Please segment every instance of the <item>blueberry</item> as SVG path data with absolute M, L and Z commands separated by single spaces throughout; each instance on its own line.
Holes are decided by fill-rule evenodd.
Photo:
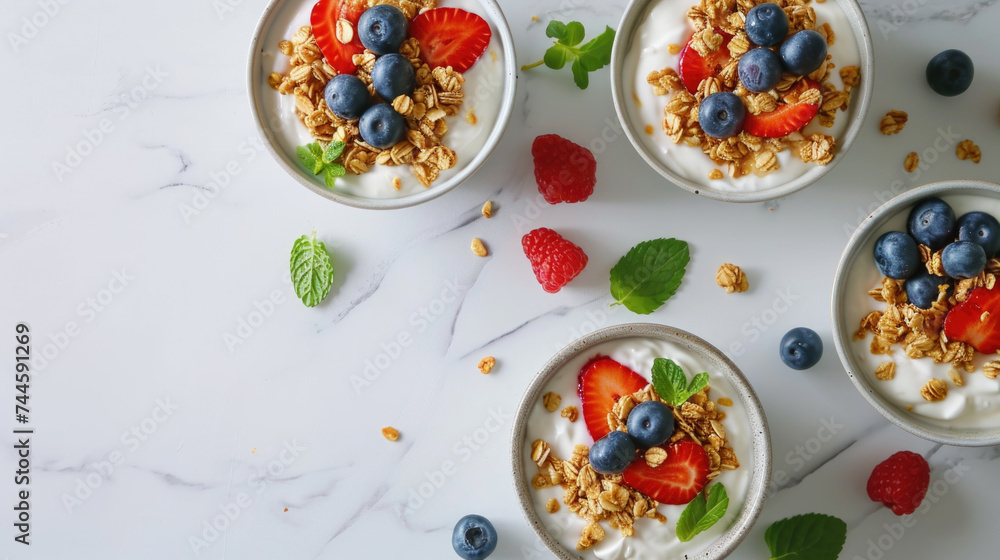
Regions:
M 971 85 L 974 75 L 974 66 L 970 56 L 959 50 L 951 49 L 942 52 L 932 58 L 929 62 L 926 69 L 926 78 L 929 85 L 934 91 L 943 96 L 956 96 L 966 91 Z
M 390 4 L 379 4 L 364 11 L 358 20 L 357 27 L 358 36 L 363 46 L 377 55 L 382 55 L 397 52 L 408 35 L 408 22 L 402 11 L 397 7 Z
M 404 55 L 393 53 L 379 57 L 374 64 L 371 74 L 372 80 L 376 93 L 386 101 L 391 103 L 398 95 L 412 95 L 416 84 L 414 65 Z
M 771 3 L 764 3 L 756 6 L 747 12 L 746 16 L 745 29 L 747 35 L 752 42 L 763 47 L 777 46 L 783 42 L 788 34 L 789 24 L 787 14 L 778 5 Z
M 598 472 L 605 474 L 618 474 L 624 471 L 635 457 L 637 449 L 634 441 L 630 435 L 621 431 L 612 431 L 594 443 L 589 452 L 589 460 L 592 467 Z
M 956 220 L 954 211 L 947 203 L 940 199 L 932 197 L 921 201 L 913 207 L 908 218 L 908 231 L 917 242 L 927 246 L 934 250 L 940 249 L 955 239 L 955 228 Z
M 354 75 L 346 74 L 338 74 L 327 83 L 324 93 L 326 102 L 331 111 L 339 117 L 350 120 L 359 119 L 370 103 L 370 94 L 364 82 Z
M 812 367 L 820 361 L 823 353 L 823 342 L 817 333 L 811 329 L 804 327 L 798 327 L 787 332 L 781 340 L 779 351 L 782 362 L 790 368 L 798 370 L 804 370 Z
M 792 74 L 801 75 L 807 75 L 818 69 L 826 58 L 827 54 L 827 42 L 818 32 L 811 30 L 805 30 L 794 34 L 783 43 L 780 48 L 780 55 L 786 70 Z
M 710 95 L 703 100 L 699 109 L 699 122 L 706 135 L 717 138 L 727 138 L 737 135 L 742 129 L 747 114 L 741 98 L 731 92 L 718 92 Z
M 765 48 L 755 48 L 741 56 L 738 63 L 738 72 L 740 80 L 746 89 L 755 92 L 767 92 L 776 86 L 782 77 L 782 62 L 780 56 L 772 50 Z M 772 4 L 762 4 L 759 6 L 774 5 Z
M 941 262 L 945 272 L 949 276 L 956 279 L 965 279 L 977 277 L 985 269 L 987 258 L 983 247 L 976 243 L 967 241 L 957 241 L 945 247 L 941 255 Z
M 885 276 L 895 279 L 907 279 L 917 272 L 923 265 L 921 259 L 919 248 L 913 238 L 902 232 L 892 231 L 886 233 L 879 237 L 875 244 L 874 251 L 874 258 L 879 271 Z
M 976 243 L 982 246 L 988 258 L 994 258 L 1000 251 L 1000 222 L 990 214 L 976 211 L 962 215 L 957 221 L 958 239 L 962 241 L 968 241 Z
M 933 275 L 923 270 L 907 280 L 905 284 L 905 289 L 909 302 L 922 309 L 929 309 L 939 296 L 939 285 L 947 285 L 949 289 L 949 298 L 954 289 L 950 279 L 940 276 Z
M 452 539 L 452 544 L 455 551 L 460 557 L 466 560 L 482 560 L 489 556 L 495 549 L 497 545 L 497 533 L 491 522 L 483 516 L 471 514 L 465 516 L 459 520 L 454 529 Z
M 393 146 L 403 138 L 407 127 L 405 118 L 397 112 L 388 103 L 381 103 L 372 106 L 365 111 L 360 120 L 359 127 L 361 137 L 367 143 L 377 148 L 384 149 Z
M 668 440 L 674 431 L 674 419 L 671 410 L 665 404 L 655 401 L 647 401 L 639 404 L 632 409 L 627 420 L 628 433 L 640 448 L 649 448 L 659 446 Z

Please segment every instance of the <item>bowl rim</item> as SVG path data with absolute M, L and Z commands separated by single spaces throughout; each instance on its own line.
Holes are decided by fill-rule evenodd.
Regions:
M 550 551 L 561 560 L 578 560 L 579 556 L 563 547 L 544 527 L 538 514 L 535 510 L 523 462 L 527 424 L 531 411 L 546 385 L 565 363 L 601 343 L 626 338 L 649 338 L 685 346 L 705 357 L 724 374 L 740 396 L 750 421 L 752 435 L 753 468 L 746 499 L 740 512 L 729 529 L 717 538 L 708 548 L 697 555 L 684 558 L 706 560 L 724 558 L 738 546 L 750 531 L 758 518 L 768 495 L 772 468 L 771 461 L 772 453 L 770 433 L 762 405 L 749 381 L 735 363 L 717 348 L 694 334 L 674 327 L 652 323 L 626 323 L 600 329 L 571 342 L 549 359 L 534 377 L 518 404 L 511 434 L 510 447 L 513 482 L 518 501 L 527 522 Z
M 1000 445 L 1000 427 L 990 430 L 957 430 L 938 425 L 917 415 L 904 411 L 884 397 L 875 388 L 850 350 L 851 340 L 856 329 L 844 316 L 844 302 L 847 286 L 847 277 L 859 256 L 859 251 L 886 222 L 899 215 L 902 210 L 921 199 L 932 196 L 991 193 L 1000 199 L 1000 184 L 977 180 L 965 180 L 960 179 L 936 182 L 913 188 L 887 201 L 866 218 L 851 236 L 840 258 L 833 281 L 830 310 L 833 336 L 836 349 L 846 373 L 858 391 L 872 407 L 893 424 L 923 439 L 949 445 L 971 447 Z
M 625 107 L 625 100 L 631 98 L 624 93 L 625 84 L 621 78 L 626 57 L 634 35 L 632 31 L 641 23 L 640 18 L 650 4 L 660 0 L 630 0 L 620 21 L 613 46 L 610 74 L 612 98 L 618 120 L 633 147 L 647 164 L 670 182 L 694 194 L 721 201 L 747 203 L 768 201 L 790 195 L 816 182 L 830 172 L 847 154 L 862 130 L 870 107 L 874 84 L 874 51 L 871 32 L 864 14 L 857 0 L 833 0 L 844 10 L 858 44 L 861 61 L 861 84 L 851 90 L 851 100 L 855 105 L 856 116 L 838 140 L 839 148 L 833 161 L 814 174 L 803 175 L 782 185 L 759 191 L 729 191 L 714 189 L 707 183 L 701 184 L 683 177 L 669 168 L 647 149 L 628 117 Z
M 264 47 L 263 42 L 280 7 L 288 2 L 309 0 L 270 0 L 257 23 L 253 32 L 247 64 L 247 92 L 255 128 L 268 152 L 283 170 L 300 184 L 326 199 L 356 208 L 380 210 L 407 208 L 436 198 L 450 191 L 471 177 L 490 157 L 507 129 L 513 110 L 517 84 L 516 57 L 513 37 L 507 20 L 497 0 L 476 0 L 488 13 L 493 25 L 499 33 L 504 56 L 503 96 L 497 118 L 481 151 L 466 165 L 448 180 L 430 187 L 416 194 L 395 198 L 369 198 L 341 192 L 321 186 L 305 175 L 296 162 L 276 145 L 270 126 L 266 126 L 267 112 L 263 106 L 263 97 L 257 86 L 261 83 L 263 71 L 260 62 Z

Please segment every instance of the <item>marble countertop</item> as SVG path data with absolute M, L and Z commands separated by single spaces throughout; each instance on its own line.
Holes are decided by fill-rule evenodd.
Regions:
M 637 155 L 616 124 L 607 70 L 596 73 L 587 92 L 575 90 L 569 72 L 521 72 L 514 116 L 497 152 L 467 184 L 423 206 L 388 212 L 363 211 L 330 203 L 299 186 L 263 151 L 250 116 L 245 87 L 247 45 L 266 0 L 230 0 L 159 2 L 15 0 L 0 5 L 6 46 L 0 49 L 5 74 L 3 160 L 10 174 L 0 189 L 0 363 L 12 371 L 15 324 L 30 324 L 35 358 L 30 393 L 30 547 L 14 542 L 16 453 L 12 374 L 0 389 L 7 412 L 0 461 L 3 535 L 0 556 L 17 559 L 94 558 L 452 558 L 450 532 L 458 518 L 473 511 L 491 518 L 501 534 L 496 559 L 550 558 L 523 518 L 512 487 L 508 450 L 513 411 L 533 374 L 564 344 L 601 326 L 647 320 L 690 330 L 732 355 L 761 397 L 772 431 L 775 483 L 757 526 L 731 558 L 766 558 L 763 531 L 775 519 L 815 510 L 839 516 L 850 525 L 843 559 L 983 558 L 992 547 L 1000 498 L 998 448 L 964 449 L 931 444 L 898 429 L 875 412 L 853 387 L 834 352 L 828 309 L 833 272 L 850 233 L 864 217 L 896 192 L 946 178 L 1000 180 L 996 137 L 1000 62 L 992 51 L 1000 10 L 997 0 L 862 1 L 872 31 L 878 72 L 868 124 L 843 162 L 811 188 L 771 203 L 735 205 L 700 198 L 664 182 Z M 676 236 L 691 241 L 692 261 L 678 295 L 648 318 L 609 308 L 608 270 L 628 248 L 645 239 Z M 596 148 L 599 183 L 594 197 L 580 205 L 540 205 L 528 159 L 531 138 L 553 132 Z M 577 19 L 592 30 L 618 23 L 626 2 L 502 0 L 522 64 L 539 58 L 545 47 L 544 21 Z M 908 526 L 864 494 L 871 466 L 900 448 L 922 453 L 933 467 L 930 496 Z M 591 262 L 580 277 L 554 296 L 540 290 L 519 247 L 520 235 L 539 225 L 554 228 L 585 248 Z M 315 309 L 304 308 L 285 279 L 291 242 L 314 228 L 333 254 L 337 273 L 331 297 Z M 947 48 L 962 48 L 977 62 L 976 83 L 959 99 L 938 98 L 924 85 L 923 70 L 931 55 Z M 820 364 L 808 372 L 792 372 L 777 360 L 781 334 L 798 325 L 818 330 L 828 348 Z M 727 295 L 714 284 L 715 269 L 725 261 L 745 267 L 752 287 L 746 295 Z M 933 148 L 940 135 L 974 139 L 984 150 L 980 165 Z M 887 138 L 878 132 L 878 117 L 893 108 L 911 114 L 904 133 Z M 901 164 L 908 151 L 934 154 L 919 173 L 906 174 Z M 468 250 L 471 238 L 482 237 L 493 254 L 479 259 Z M 475 366 L 487 354 L 497 357 L 495 372 L 483 377 Z M 388 443 L 378 432 L 388 424 L 400 429 L 400 441 Z M 487 198 L 498 206 L 491 220 L 476 217 Z

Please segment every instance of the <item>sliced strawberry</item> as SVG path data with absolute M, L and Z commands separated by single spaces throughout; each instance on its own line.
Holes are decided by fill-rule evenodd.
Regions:
M 692 47 L 690 39 L 680 53 L 678 71 L 679 76 L 689 93 L 695 93 L 702 80 L 709 77 L 717 76 L 721 70 L 731 59 L 728 45 L 733 36 L 717 28 L 716 32 L 723 36 L 723 42 L 719 49 L 704 57 Z
M 582 368 L 578 378 L 578 389 L 581 400 L 584 419 L 590 433 L 596 441 L 610 432 L 607 417 L 620 397 L 640 390 L 650 383 L 647 380 L 627 367 L 606 356 L 596 356 Z
M 420 42 L 420 56 L 432 68 L 440 66 L 445 67 L 450 66 L 457 72 L 464 73 L 479 59 L 489 46 L 492 34 L 489 24 L 479 15 L 457 8 L 435 8 L 421 13 L 411 21 L 409 27 L 410 35 Z
M 701 446 L 689 439 L 683 439 L 667 446 L 667 459 L 657 467 L 652 468 L 641 458 L 632 462 L 623 473 L 623 479 L 626 484 L 663 504 L 676 505 L 688 504 L 708 483 L 709 461 L 706 451 Z
M 981 287 L 971 291 L 967 300 L 954 306 L 947 314 L 944 324 L 944 332 L 948 339 L 964 342 L 971 345 L 980 353 L 989 355 L 997 353 L 1000 348 L 1000 286 L 992 289 Z
M 319 0 L 313 8 L 311 15 L 311 26 L 317 43 L 325 59 L 341 74 L 353 74 L 356 68 L 353 62 L 353 55 L 362 53 L 364 48 L 356 31 L 351 41 L 345 44 L 340 42 L 336 36 L 336 25 L 339 19 L 346 19 L 356 29 L 358 20 L 367 7 L 365 0 Z
M 802 103 L 794 104 L 781 104 L 773 111 L 754 115 L 748 112 L 744 125 L 744 131 L 752 135 L 764 138 L 781 138 L 806 126 L 818 113 L 820 104 Z M 805 79 L 796 84 L 800 95 L 808 89 L 821 90 L 820 85 L 813 81 Z

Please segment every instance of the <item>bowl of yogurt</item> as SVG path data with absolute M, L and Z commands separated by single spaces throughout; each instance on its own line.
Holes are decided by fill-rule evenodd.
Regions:
M 880 413 L 896 425 L 922 438 L 950 445 L 973 446 L 992 446 L 1000 444 L 1000 379 L 992 379 L 984 373 L 983 365 L 998 356 L 974 353 L 968 371 L 949 362 L 937 363 L 929 356 L 910 357 L 904 344 L 893 344 L 890 353 L 872 353 L 874 333 L 866 332 L 862 323 L 873 312 L 884 314 L 890 304 L 872 297 L 868 292 L 882 288 L 883 276 L 875 264 L 873 253 L 876 240 L 886 232 L 895 231 L 906 232 L 909 213 L 916 203 L 929 197 L 939 198 L 949 204 L 958 217 L 973 210 L 1000 216 L 1000 185 L 980 181 L 954 180 L 925 185 L 902 194 L 886 203 L 869 216 L 851 237 L 844 251 L 834 279 L 831 308 L 835 345 L 846 372 L 862 396 Z M 921 391 L 933 380 L 939 386 L 934 392 Z
M 699 147 L 685 142 L 675 143 L 666 133 L 664 127 L 665 109 L 672 95 L 656 95 L 647 80 L 650 73 L 668 68 L 678 70 L 680 50 L 691 39 L 694 28 L 687 16 L 688 10 L 700 3 L 696 0 L 631 0 L 620 23 L 613 48 L 611 65 L 612 93 L 617 115 L 629 140 L 644 160 L 667 180 L 692 193 L 727 202 L 758 202 L 785 196 L 812 184 L 831 170 L 845 155 L 861 130 L 869 107 L 873 86 L 873 50 L 870 32 L 859 4 L 854 0 L 812 1 L 806 5 L 815 12 L 817 26 L 828 25 L 835 39 L 827 48 L 835 66 L 825 84 L 850 93 L 846 111 L 837 111 L 833 127 L 824 127 L 816 117 L 801 131 L 802 135 L 822 134 L 834 137 L 836 146 L 832 161 L 824 165 L 805 162 L 789 149 L 776 154 L 778 169 L 767 173 L 751 173 L 733 178 L 729 172 L 712 161 Z M 839 70 L 852 66 L 859 69 L 857 85 L 847 86 Z
M 320 196 L 349 206 L 371 209 L 390 209 L 408 207 L 433 199 L 456 187 L 474 174 L 486 161 L 502 137 L 512 112 L 516 83 L 516 62 L 512 35 L 499 4 L 494 0 L 439 0 L 436 6 L 460 8 L 480 16 L 488 23 L 491 33 L 490 45 L 476 63 L 464 73 L 463 100 L 459 113 L 442 118 L 448 127 L 441 143 L 454 152 L 457 161 L 451 168 L 442 170 L 430 186 L 424 186 L 406 164 L 393 166 L 371 163 L 363 174 L 350 173 L 337 179 L 333 189 L 325 185 L 323 177 L 309 173 L 297 159 L 296 148 L 316 141 L 296 113 L 296 102 L 293 95 L 283 95 L 267 82 L 273 72 L 287 75 L 290 69 L 289 58 L 279 50 L 279 43 L 291 39 L 301 27 L 310 25 L 310 15 L 317 0 L 271 0 L 258 23 L 252 40 L 248 66 L 248 92 L 254 121 L 265 145 L 278 164 L 299 183 Z
M 738 368 L 721 352 L 703 340 L 687 332 L 663 325 L 636 323 L 603 328 L 566 346 L 545 364 L 529 386 L 519 406 L 512 431 L 511 454 L 515 489 L 526 519 L 549 550 L 561 560 L 589 559 L 614 560 L 649 558 L 724 558 L 741 542 L 757 518 L 764 503 L 771 470 L 771 448 L 766 418 L 755 392 Z M 725 514 L 715 525 L 684 543 L 676 535 L 677 521 L 686 505 L 658 504 L 655 518 L 651 513 L 634 519 L 633 534 L 627 537 L 611 523 L 600 521 L 602 537 L 581 551 L 579 541 L 589 522 L 571 511 L 560 485 L 540 487 L 533 478 L 541 475 L 537 453 L 539 440 L 547 443 L 546 454 L 569 461 L 578 445 L 591 446 L 595 443 L 585 422 L 583 404 L 578 388 L 578 375 L 594 359 L 609 358 L 648 380 L 654 360 L 667 357 L 678 365 L 691 377 L 700 372 L 708 372 L 709 398 L 719 404 L 713 407 L 725 413 L 719 416 L 728 446 L 739 460 L 736 469 L 723 470 L 707 482 L 710 493 L 714 484 L 724 484 L 730 500 Z M 637 461 L 645 461 L 641 449 Z M 555 512 L 553 500 L 560 505 Z

